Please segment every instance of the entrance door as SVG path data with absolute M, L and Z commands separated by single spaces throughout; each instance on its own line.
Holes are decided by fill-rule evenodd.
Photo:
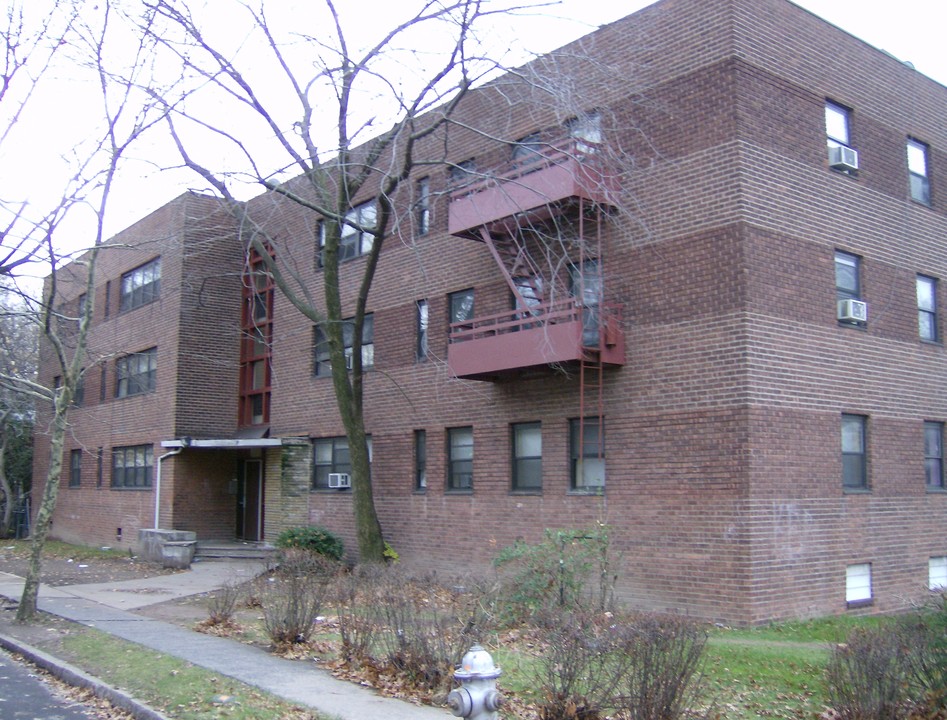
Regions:
M 255 459 L 240 461 L 238 480 L 236 530 L 236 536 L 240 539 L 251 541 L 258 541 L 262 539 L 263 527 L 263 464 L 261 460 Z

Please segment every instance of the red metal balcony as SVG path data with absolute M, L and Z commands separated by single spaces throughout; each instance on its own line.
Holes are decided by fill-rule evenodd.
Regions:
M 574 363 L 582 359 L 597 359 L 607 365 L 623 365 L 625 361 L 625 345 L 619 307 L 608 304 L 593 308 L 579 306 L 573 297 L 563 301 L 534 306 L 528 313 L 518 310 L 451 324 L 448 363 L 452 376 L 466 379 L 493 380 L 516 372 L 558 364 Z
M 557 145 L 551 145 L 539 150 L 531 157 L 504 166 L 452 192 L 449 208 L 449 232 L 454 235 L 478 237 L 480 228 L 486 226 L 489 231 L 504 234 L 515 232 L 516 227 L 544 220 L 559 212 L 558 207 L 578 198 L 610 205 L 615 203 L 617 184 L 615 177 L 608 173 L 597 147 L 585 140 L 571 139 Z

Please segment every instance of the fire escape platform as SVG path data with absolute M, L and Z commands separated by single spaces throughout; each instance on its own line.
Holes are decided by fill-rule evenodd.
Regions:
M 625 344 L 618 307 L 602 306 L 602 338 L 598 334 L 598 318 L 589 330 L 589 309 L 578 306 L 572 298 L 564 302 L 541 305 L 533 309 L 534 315 L 525 318 L 521 311 L 481 317 L 451 325 L 448 364 L 452 376 L 465 379 L 492 380 L 531 369 L 544 368 L 550 365 L 577 363 L 583 359 L 599 361 L 606 365 L 620 366 L 625 364 Z
M 449 208 L 448 228 L 451 234 L 479 239 L 480 228 L 485 227 L 492 232 L 507 234 L 515 232 L 516 228 L 545 220 L 561 211 L 561 206 L 581 199 L 612 206 L 617 195 L 617 181 L 603 170 L 603 164 L 598 155 L 552 148 L 528 162 L 513 164 L 453 192 Z

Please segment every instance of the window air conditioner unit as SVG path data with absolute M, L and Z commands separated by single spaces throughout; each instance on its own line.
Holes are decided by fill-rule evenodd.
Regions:
M 867 304 L 862 301 L 850 299 L 846 299 L 838 302 L 838 320 L 842 321 L 859 322 L 867 322 Z
M 848 171 L 854 171 L 858 170 L 858 156 L 857 151 L 846 146 L 837 146 L 833 147 L 829 147 L 829 163 L 832 168 Z
M 351 487 L 350 476 L 348 473 L 328 473 L 328 487 L 335 489 L 345 489 Z

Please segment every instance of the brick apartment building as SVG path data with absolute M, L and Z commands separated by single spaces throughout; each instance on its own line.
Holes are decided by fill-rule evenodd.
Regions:
M 754 624 L 771 618 L 895 610 L 932 587 L 947 585 L 947 511 L 943 443 L 947 389 L 939 279 L 947 276 L 947 89 L 786 0 L 661 0 L 473 93 L 460 108 L 464 122 L 483 134 L 453 129 L 447 143 L 450 166 L 423 169 L 405 185 L 398 232 L 382 251 L 364 342 L 366 424 L 372 439 L 372 474 L 382 529 L 405 563 L 441 571 L 485 570 L 498 550 L 520 538 L 536 541 L 545 529 L 608 523 L 620 561 L 618 591 L 636 606 Z M 72 541 L 135 545 L 139 528 L 196 530 L 199 538 L 273 539 L 285 527 L 312 522 L 337 531 L 354 549 L 350 491 L 344 489 L 347 453 L 319 331 L 265 282 L 243 282 L 247 256 L 230 218 L 213 199 L 188 193 L 119 235 L 124 249 L 101 254 L 89 372 L 81 406 L 74 409 L 53 535 Z M 315 297 L 321 293 L 317 226 L 277 198 L 263 194 L 247 206 L 297 258 Z M 362 239 L 352 234 L 342 282 L 360 277 Z M 355 202 L 352 215 L 370 219 L 372 208 Z M 36 478 L 46 460 L 39 437 Z

